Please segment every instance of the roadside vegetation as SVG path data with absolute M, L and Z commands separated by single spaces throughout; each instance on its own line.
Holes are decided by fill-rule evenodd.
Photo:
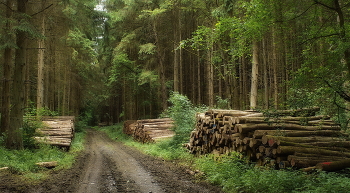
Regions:
M 83 145 L 85 133 L 82 129 L 78 128 L 80 132 L 76 132 L 69 151 L 52 146 L 48 145 L 35 143 L 33 137 L 36 129 L 41 127 L 42 123 L 38 117 L 34 118 L 37 112 L 35 111 L 28 111 L 25 119 L 23 129 L 24 149 L 18 150 L 12 150 L 6 149 L 3 144 L 4 142 L 3 136 L 0 140 L 0 168 L 7 168 L 6 170 L 13 174 L 16 174 L 30 180 L 40 180 L 44 179 L 49 176 L 49 173 L 51 170 L 41 167 L 37 166 L 35 163 L 42 162 L 58 161 L 58 166 L 52 169 L 53 170 L 69 169 L 73 164 L 78 153 L 82 151 L 85 145 Z M 47 115 L 48 111 L 43 110 L 39 115 Z
M 156 143 L 142 144 L 134 141 L 131 137 L 122 133 L 123 126 L 121 123 L 116 125 L 105 127 L 95 128 L 107 133 L 112 138 L 122 142 L 129 146 L 133 146 L 150 155 L 163 158 L 163 159 L 175 161 L 183 165 L 189 166 L 194 171 L 198 170 L 201 172 L 194 172 L 200 180 L 204 179 L 222 187 L 225 192 L 269 192 L 273 193 L 282 192 L 316 192 L 347 192 L 350 188 L 350 170 L 346 169 L 338 173 L 315 171 L 311 173 L 307 173 L 296 170 L 290 168 L 281 170 L 277 170 L 267 167 L 256 167 L 254 163 L 249 163 L 241 154 L 233 153 L 230 155 L 224 155 L 219 157 L 214 155 L 207 155 L 196 157 L 190 154 L 182 147 L 182 143 L 188 142 L 190 133 L 193 130 L 195 122 L 194 118 L 196 112 L 204 111 L 206 107 L 194 107 L 185 96 L 175 93 L 171 97 L 169 101 L 173 104 L 167 111 L 163 113 L 163 116 L 169 116 L 175 120 L 176 127 L 174 128 L 176 135 L 174 138 L 160 141 Z

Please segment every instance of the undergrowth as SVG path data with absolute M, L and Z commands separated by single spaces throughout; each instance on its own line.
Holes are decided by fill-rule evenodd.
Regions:
M 47 177 L 49 169 L 39 167 L 34 163 L 43 162 L 58 161 L 58 166 L 53 170 L 67 169 L 71 167 L 75 160 L 76 154 L 83 149 L 83 139 L 86 132 L 78 132 L 80 133 L 75 133 L 75 137 L 72 143 L 71 148 L 69 152 L 64 151 L 58 148 L 47 145 L 41 145 L 38 147 L 33 149 L 13 150 L 9 150 L 4 148 L 0 146 L 0 168 L 4 167 L 8 167 L 8 171 L 14 174 L 19 174 L 26 178 L 34 180 L 39 180 Z

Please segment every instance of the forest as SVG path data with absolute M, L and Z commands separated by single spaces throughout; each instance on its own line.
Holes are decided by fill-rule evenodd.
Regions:
M 24 116 L 50 112 L 56 115 L 76 116 L 92 125 L 102 122 L 111 124 L 133 119 L 156 118 L 169 106 L 168 97 L 175 92 L 188 97 L 194 105 L 204 105 L 211 108 L 234 109 L 240 110 L 295 109 L 319 106 L 323 114 L 329 115 L 346 129 L 349 121 L 350 81 L 350 0 L 287 0 L 283 1 L 263 0 L 60 0 L 1 0 L 0 4 L 1 94 L 1 132 L 7 139 L 6 146 L 11 149 L 19 149 L 23 147 L 21 130 Z
M 81 183 L 84 176 L 99 176 L 98 185 L 105 189 L 107 183 L 113 188 L 128 187 L 129 178 L 122 178 L 115 164 L 123 158 L 117 152 L 125 148 L 139 153 L 141 161 L 146 155 L 154 167 L 154 172 L 145 170 L 145 174 L 156 174 L 161 164 L 175 163 L 174 170 L 183 173 L 177 184 L 167 180 L 164 185 L 169 191 L 180 190 L 190 182 L 182 176 L 193 177 L 197 183 L 202 180 L 226 192 L 347 192 L 350 187 L 349 175 L 350 153 L 349 149 L 350 93 L 350 0 L 106 0 L 0 0 L 0 182 L 0 191 L 39 192 L 46 189 L 53 192 L 74 191 L 89 183 Z M 138 142 L 134 139 L 136 128 L 142 139 L 149 130 L 144 130 L 144 122 L 164 118 L 170 121 L 162 126 L 172 125 L 171 138 L 153 142 Z M 43 133 L 67 129 L 69 140 L 65 148 L 59 148 L 37 143 L 36 138 L 44 138 Z M 44 123 L 58 118 L 62 119 L 61 125 L 50 131 L 46 130 Z M 126 123 L 136 123 L 131 137 L 125 134 Z M 39 167 L 38 163 L 57 163 L 51 169 Z M 170 174 L 170 165 L 164 165 L 164 175 Z M 343 167 L 330 170 L 324 163 Z M 280 137 L 278 123 L 285 133 Z M 276 162 L 291 164 L 276 167 Z M 291 112 L 299 112 L 298 116 L 289 116 Z M 158 177 L 165 180 L 169 177 Z

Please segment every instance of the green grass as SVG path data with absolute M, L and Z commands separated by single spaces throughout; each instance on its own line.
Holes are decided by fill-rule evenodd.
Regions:
M 147 143 L 143 144 L 135 141 L 129 136 L 123 133 L 122 130 L 123 125 L 122 124 L 118 124 L 116 125 L 104 127 L 95 127 L 95 129 L 105 132 L 110 138 L 115 139 L 117 138 L 117 140 L 123 142 L 125 145 L 134 147 L 149 155 L 151 155 L 155 157 L 160 157 L 167 160 L 172 160 L 182 158 L 189 156 L 184 149 L 180 148 L 177 144 L 175 144 L 173 140 L 169 139 L 165 139 L 161 140 L 156 143 Z
M 10 172 L 22 175 L 27 178 L 35 180 L 39 180 L 47 177 L 48 173 L 48 169 L 40 168 L 34 164 L 38 162 L 42 162 L 57 161 L 59 165 L 53 170 L 67 169 L 71 167 L 75 160 L 76 155 L 83 149 L 83 140 L 85 133 L 83 132 L 75 133 L 75 137 L 72 143 L 71 150 L 68 152 L 59 149 L 48 145 L 42 145 L 36 149 L 12 150 L 8 150 L 0 146 L 0 167 L 8 167 Z
M 348 192 L 350 189 L 350 179 L 344 174 L 317 172 L 310 174 L 291 169 L 279 170 L 263 167 L 257 167 L 247 161 L 239 154 L 225 155 L 219 157 L 210 154 L 205 156 L 195 157 L 179 146 L 175 145 L 174 140 L 164 140 L 156 143 L 144 144 L 133 141 L 132 138 L 122 133 L 122 124 L 112 126 L 97 128 L 98 130 L 106 132 L 112 139 L 116 139 L 129 146 L 135 147 L 145 153 L 156 157 L 160 157 L 167 160 L 175 160 L 180 164 L 189 166 L 194 170 L 199 170 L 204 173 L 203 178 L 211 183 L 221 186 L 225 192 L 234 193 L 238 192 L 257 193 L 263 192 L 268 193 L 277 193 L 281 192 L 290 193 L 305 192 L 303 193 L 335 192 Z

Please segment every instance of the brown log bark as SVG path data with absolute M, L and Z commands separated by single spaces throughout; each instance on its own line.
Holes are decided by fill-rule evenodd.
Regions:
M 327 162 L 319 163 L 316 165 L 316 169 L 319 169 L 325 171 L 336 171 L 344 169 L 350 167 L 350 159 L 344 159 L 342 160 L 330 162 Z
M 288 137 L 298 137 L 317 136 L 339 137 L 346 137 L 349 135 L 345 133 L 340 131 L 332 130 L 323 130 L 309 131 L 289 130 L 255 130 L 253 136 L 253 138 L 262 138 L 262 136 L 267 135 L 283 136 Z
M 340 152 L 336 151 L 328 150 L 317 148 L 311 148 L 296 146 L 278 146 L 277 149 L 277 154 L 280 155 L 292 155 L 297 152 L 304 153 L 312 153 L 321 155 L 332 156 L 337 156 L 342 157 L 340 156 L 350 157 L 350 153 L 346 152 Z
M 254 113 L 254 111 L 248 112 L 249 111 L 233 110 L 216 109 L 212 109 L 207 112 L 207 114 L 215 115 L 213 116 L 216 118 L 221 118 L 225 116 L 231 116 L 236 117 L 252 114 Z
M 343 141 L 347 140 L 343 138 L 330 137 L 318 136 L 300 137 L 287 137 L 270 135 L 266 135 L 262 137 L 262 141 L 264 145 L 265 144 L 270 140 L 272 139 L 278 143 L 280 143 L 277 141 L 291 142 L 298 143 L 302 143 L 321 142 L 337 142 Z
M 290 121 L 295 121 L 305 123 L 311 122 L 312 123 L 322 123 L 322 121 L 329 123 L 329 121 L 330 121 L 328 116 L 324 116 L 320 115 L 321 116 L 302 117 L 290 117 L 292 116 L 285 117 L 271 118 L 262 116 L 258 117 L 252 117 L 246 116 L 236 117 L 235 119 L 235 123 L 242 123 L 240 124 L 249 123 L 270 123 L 268 122 L 277 123 L 282 123 Z M 333 121 L 330 122 L 334 123 Z
M 282 130 L 280 129 L 287 130 L 303 130 L 307 131 L 326 130 L 333 130 L 340 131 L 341 129 L 340 127 L 326 126 L 304 126 L 293 124 L 272 125 L 268 124 L 236 124 L 235 126 L 235 130 L 236 132 L 245 133 L 251 132 L 257 130 L 272 130 L 277 129 Z
M 57 161 L 53 161 L 49 162 L 39 162 L 35 164 L 41 167 L 49 168 L 53 168 L 57 166 L 58 164 L 58 162 Z

